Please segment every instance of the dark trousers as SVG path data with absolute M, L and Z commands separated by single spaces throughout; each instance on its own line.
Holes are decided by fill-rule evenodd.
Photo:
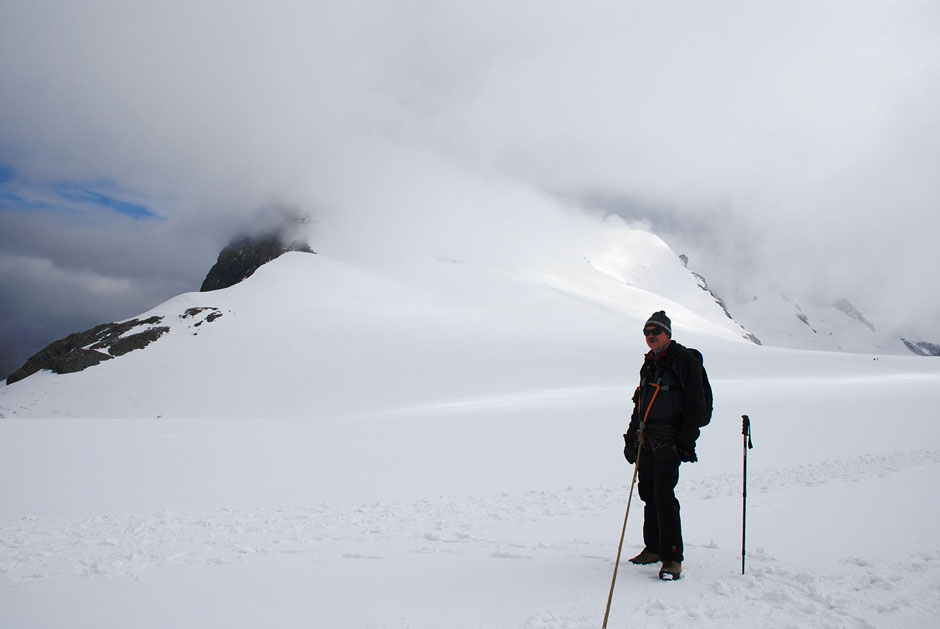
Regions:
M 680 461 L 674 449 L 666 445 L 653 448 L 644 447 L 640 453 L 638 464 L 638 489 L 640 498 L 645 503 L 643 533 L 646 550 L 659 553 L 662 560 L 683 560 L 683 547 L 680 516 L 680 505 L 674 491 L 679 479 L 679 471 Z

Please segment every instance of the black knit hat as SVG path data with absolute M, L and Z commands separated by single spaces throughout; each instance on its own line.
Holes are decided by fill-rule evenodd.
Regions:
M 658 311 L 651 315 L 644 325 L 644 329 L 651 327 L 658 327 L 662 329 L 671 337 L 671 321 L 666 315 L 665 311 Z

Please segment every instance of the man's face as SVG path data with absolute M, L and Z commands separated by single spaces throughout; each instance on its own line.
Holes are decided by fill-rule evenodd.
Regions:
M 648 347 L 652 350 L 657 350 L 669 343 L 670 338 L 661 327 L 649 326 L 644 329 L 644 333 Z

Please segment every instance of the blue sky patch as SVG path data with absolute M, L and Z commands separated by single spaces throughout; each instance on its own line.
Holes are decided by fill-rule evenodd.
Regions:
M 18 207 L 22 208 L 39 209 L 50 209 L 49 204 L 35 199 L 30 199 L 10 191 L 5 190 L 2 180 L 0 183 L 0 210 L 14 208 Z
M 13 181 L 15 177 L 15 173 L 12 167 L 0 161 L 0 186 L 8 182 Z
M 144 204 L 127 198 L 113 181 L 107 180 L 88 182 L 63 182 L 56 184 L 35 184 L 20 178 L 14 169 L 0 161 L 0 210 L 24 209 L 29 210 L 43 210 L 76 213 L 105 209 L 137 220 L 158 219 L 163 218 Z
M 89 203 L 108 208 L 121 214 L 136 219 L 158 218 L 157 214 L 142 204 L 124 200 L 110 194 L 106 194 L 80 184 L 67 183 L 56 186 L 55 191 L 60 197 L 69 201 L 83 203 Z

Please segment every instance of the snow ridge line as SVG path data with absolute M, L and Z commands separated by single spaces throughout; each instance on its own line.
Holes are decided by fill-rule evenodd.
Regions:
M 529 491 L 515 494 L 503 493 L 485 497 L 439 498 L 397 503 L 319 505 L 307 508 L 238 510 L 224 509 L 209 513 L 177 514 L 170 511 L 150 516 L 101 514 L 86 518 L 25 517 L 0 527 L 0 582 L 23 582 L 63 576 L 104 576 L 137 578 L 150 569 L 177 563 L 224 564 L 254 555 L 303 554 L 312 557 L 328 556 L 361 557 L 362 549 L 391 540 L 405 541 L 419 553 L 468 544 L 502 558 L 522 558 L 549 547 L 527 548 L 492 531 L 506 522 L 528 524 L 559 516 L 586 516 L 606 513 L 614 504 L 619 509 L 627 488 L 622 485 L 595 488 Z M 894 473 L 910 467 L 940 463 L 940 450 L 918 450 L 875 455 L 866 455 L 818 464 L 756 471 L 751 490 L 767 493 L 792 486 L 811 486 L 834 482 L 853 482 Z M 740 491 L 740 475 L 719 475 L 688 483 L 681 494 L 684 501 L 737 495 Z M 588 542 L 559 539 L 557 549 L 583 553 Z

